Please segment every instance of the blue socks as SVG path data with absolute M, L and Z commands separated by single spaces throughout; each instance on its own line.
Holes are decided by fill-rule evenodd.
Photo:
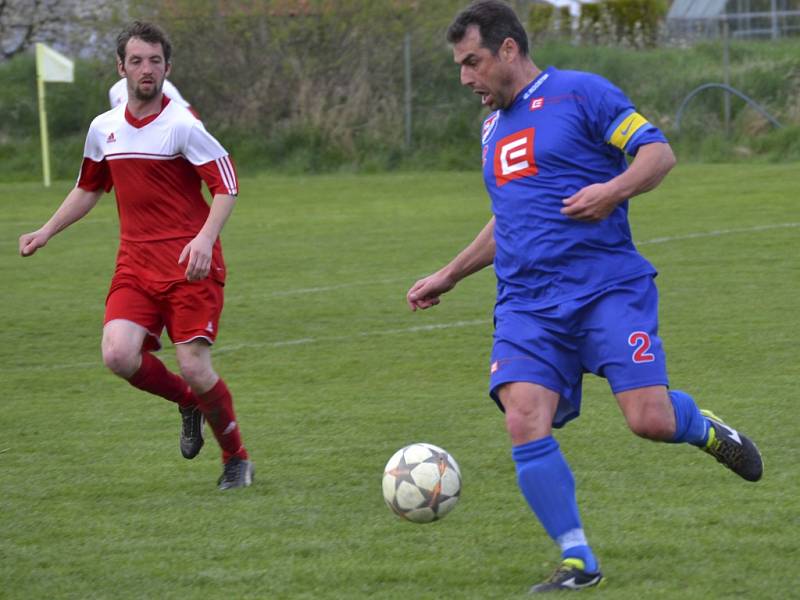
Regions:
M 700 447 L 704 447 L 708 439 L 709 422 L 700 412 L 691 396 L 679 390 L 671 390 L 669 396 L 674 409 L 676 424 L 676 431 L 669 443 L 688 443 Z
M 576 558 L 583 561 L 587 572 L 593 573 L 598 571 L 598 565 L 584 534 L 579 516 L 573 475 L 560 450 L 559 443 L 551 436 L 513 447 L 512 456 L 516 466 L 518 484 L 525 498 L 550 537 L 562 548 L 562 558 Z
M 577 503 L 574 478 L 557 442 L 551 435 L 545 438 L 512 447 L 512 456 L 515 463 L 518 483 L 523 495 L 548 534 L 561 548 L 563 559 L 574 558 L 583 561 L 587 572 L 594 573 L 599 570 L 597 561 L 587 541 L 581 524 Z M 687 443 L 702 447 L 708 442 L 709 422 L 700 412 L 691 396 L 681 391 L 671 390 L 669 396 L 675 413 L 676 431 L 670 443 Z

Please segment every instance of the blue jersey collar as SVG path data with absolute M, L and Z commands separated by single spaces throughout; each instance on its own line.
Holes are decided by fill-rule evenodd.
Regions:
M 555 72 L 555 67 L 549 66 L 544 70 L 519 93 L 509 108 L 513 109 L 518 103 L 525 102 L 531 98 L 533 94 L 543 86 L 547 80 L 553 76 Z

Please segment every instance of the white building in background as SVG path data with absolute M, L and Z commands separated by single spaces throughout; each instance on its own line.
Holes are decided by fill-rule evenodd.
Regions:
M 581 5 L 594 3 L 598 0 L 534 0 L 534 3 L 539 4 L 549 4 L 557 8 L 568 7 L 573 18 L 580 16 L 580 9 Z
M 731 37 L 743 39 L 760 38 L 777 39 L 783 37 L 800 35 L 800 0 L 673 0 L 667 16 L 667 24 L 671 33 L 692 38 L 717 37 L 722 34 L 722 23 L 727 23 Z

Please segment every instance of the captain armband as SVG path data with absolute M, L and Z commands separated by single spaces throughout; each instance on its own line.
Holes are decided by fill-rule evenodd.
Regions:
M 639 132 L 643 132 L 652 127 L 649 121 L 639 113 L 634 111 L 630 111 L 617 120 L 609 129 L 610 133 L 607 137 L 606 142 L 625 152 L 631 140 L 635 138 Z

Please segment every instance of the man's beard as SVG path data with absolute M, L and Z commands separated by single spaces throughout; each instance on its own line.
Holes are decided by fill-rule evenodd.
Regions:
M 153 85 L 150 92 L 146 92 L 138 85 L 134 87 L 134 96 L 137 100 L 142 101 L 148 101 L 154 99 L 161 91 L 163 86 L 163 82 L 161 85 Z

